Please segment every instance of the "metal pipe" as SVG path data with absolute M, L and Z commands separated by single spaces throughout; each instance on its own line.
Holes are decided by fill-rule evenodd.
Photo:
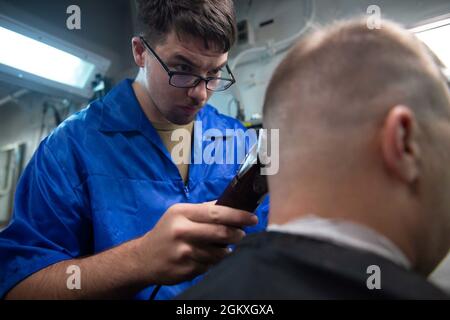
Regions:
M 11 101 L 13 101 L 28 93 L 30 91 L 26 89 L 22 89 L 15 92 L 0 99 L 0 107 Z

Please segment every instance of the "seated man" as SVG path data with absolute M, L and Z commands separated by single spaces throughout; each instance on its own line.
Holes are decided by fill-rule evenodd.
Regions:
M 209 273 L 202 282 L 181 295 L 181 299 L 321 299 L 384 298 L 390 299 L 446 298 L 445 294 L 424 279 L 448 253 L 450 241 L 450 173 L 448 166 L 450 155 L 450 96 L 441 72 L 423 44 L 412 35 L 393 23 L 384 22 L 380 30 L 369 30 L 363 20 L 338 23 L 315 32 L 295 45 L 276 71 L 268 88 L 264 109 L 264 124 L 267 129 L 280 128 L 280 171 L 268 179 L 272 200 L 268 232 L 246 237 L 235 252 Z

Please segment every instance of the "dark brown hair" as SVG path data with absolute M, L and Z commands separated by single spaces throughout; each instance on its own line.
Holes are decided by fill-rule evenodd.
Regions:
M 222 52 L 228 52 L 235 41 L 236 35 L 236 20 L 233 2 L 232 0 L 136 0 L 138 15 L 138 27 L 142 35 L 154 46 L 163 43 L 170 32 L 175 31 L 178 37 L 185 35 L 203 39 L 207 49 L 212 45 L 216 49 Z

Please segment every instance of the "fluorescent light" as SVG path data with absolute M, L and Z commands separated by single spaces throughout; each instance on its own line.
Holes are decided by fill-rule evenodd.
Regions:
M 410 30 L 415 33 L 417 37 L 425 43 L 436 55 L 440 59 L 447 69 L 450 68 L 450 41 L 449 43 L 450 35 L 450 18 L 423 25 Z
M 0 27 L 0 41 L 2 48 L 0 51 L 0 63 L 53 81 L 81 89 L 85 87 L 95 68 L 94 64 L 88 62 L 66 52 L 5 28 Z

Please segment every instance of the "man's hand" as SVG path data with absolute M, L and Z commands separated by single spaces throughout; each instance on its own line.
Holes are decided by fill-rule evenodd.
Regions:
M 63 261 L 38 271 L 18 284 L 7 294 L 6 299 L 88 299 L 111 298 L 131 298 L 138 292 L 150 285 L 159 284 L 173 284 L 190 279 L 204 272 L 212 265 L 218 262 L 229 253 L 226 245 L 237 243 L 245 234 L 240 228 L 256 224 L 257 220 L 256 216 L 247 212 L 216 205 L 212 202 L 201 204 L 177 204 L 168 209 L 155 227 L 142 237 L 127 242 L 103 252 L 87 257 Z M 67 268 L 72 265 L 77 265 L 81 271 L 82 290 L 68 290 L 67 285 Z
M 238 243 L 245 235 L 241 228 L 257 224 L 258 220 L 255 215 L 248 212 L 222 206 L 214 205 L 214 201 L 201 204 L 176 204 L 169 208 L 155 227 L 145 235 L 138 239 L 138 254 L 142 271 L 149 276 L 148 283 L 171 285 L 184 281 L 203 273 L 226 256 L 230 252 L 226 245 Z

